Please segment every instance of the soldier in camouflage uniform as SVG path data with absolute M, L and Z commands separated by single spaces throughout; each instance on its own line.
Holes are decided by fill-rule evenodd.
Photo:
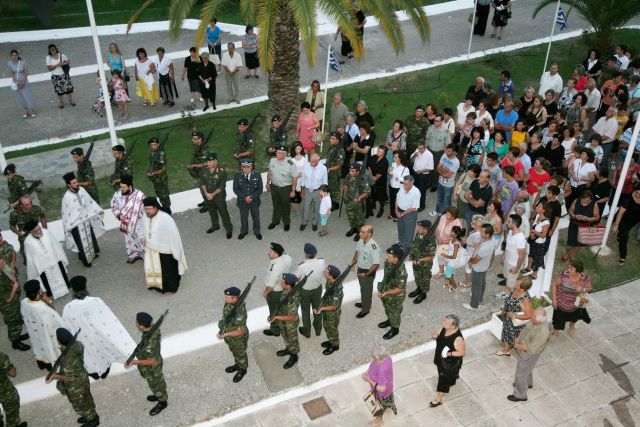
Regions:
M 188 172 L 192 178 L 193 178 L 197 181 L 203 198 L 202 202 L 197 205 L 200 207 L 199 213 L 207 212 L 206 198 L 200 186 L 200 172 L 207 162 L 208 150 L 208 145 L 204 140 L 204 135 L 200 132 L 195 131 L 192 134 L 193 151 L 191 163 L 187 165 Z
M 90 389 L 89 377 L 84 365 L 84 346 L 77 340 L 73 341 L 73 334 L 65 328 L 58 328 L 56 331 L 56 337 L 61 346 L 63 353 L 67 350 L 62 359 L 59 369 L 59 373 L 54 373 L 48 382 L 53 380 L 57 380 L 56 387 L 61 393 L 66 396 L 75 412 L 81 417 L 77 420 L 81 427 L 97 427 L 100 423 L 99 417 L 96 411 L 95 404 Z
M 21 290 L 18 284 L 15 271 L 7 264 L 0 259 L 0 313 L 4 320 L 7 330 L 9 340 L 12 344 L 12 348 L 22 351 L 28 351 L 31 347 L 21 342 L 29 338 L 28 334 L 21 335 L 22 329 L 24 325 L 20 310 L 20 298 Z
M 156 194 L 162 206 L 162 210 L 170 214 L 171 214 L 171 209 L 170 192 L 168 184 L 168 177 L 166 172 L 167 164 L 165 152 L 159 148 L 160 142 L 158 138 L 154 137 L 148 141 L 150 151 L 149 170 L 146 175 L 152 183 Z
M 237 122 L 238 132 L 236 135 L 236 147 L 232 156 L 238 161 L 238 170 L 241 170 L 241 161 L 244 159 L 250 159 L 255 164 L 254 145 L 254 137 L 252 132 L 248 131 L 248 121 L 246 118 L 242 118 Z
M 409 158 L 417 148 L 420 139 L 424 139 L 427 131 L 430 124 L 428 120 L 425 116 L 426 109 L 424 105 L 418 105 L 415 110 L 415 115 L 412 115 L 407 118 L 404 124 L 406 136 L 406 147 L 407 157 Z
M 424 241 L 433 224 L 428 220 L 422 220 L 418 222 L 417 230 L 410 252 L 410 257 L 412 264 L 416 286 L 417 289 L 408 294 L 409 298 L 414 298 L 414 304 L 419 304 L 425 300 L 430 289 L 431 271 L 431 264 L 435 255 L 436 249 L 436 245 L 435 241 Z
M 328 182 L 332 203 L 332 210 L 334 211 L 339 209 L 340 183 L 341 169 L 346 155 L 341 143 L 341 135 L 336 131 L 330 133 L 330 137 L 329 141 L 331 146 L 325 165 L 328 171 Z
M 77 179 L 79 183 L 88 193 L 92 197 L 96 203 L 100 204 L 97 185 L 96 184 L 95 171 L 89 159 L 85 159 L 84 150 L 80 147 L 72 149 L 71 154 L 74 160 L 77 164 Z
M 7 183 L 9 191 L 9 204 L 11 209 L 15 209 L 17 207 L 19 198 L 24 195 L 28 194 L 28 189 L 24 177 L 16 174 L 16 168 L 15 164 L 11 163 L 6 166 L 4 170 L 4 175 L 7 180 Z
M 266 153 L 269 158 L 272 158 L 276 156 L 276 146 L 280 145 L 285 147 L 287 151 L 289 150 L 288 139 L 288 135 L 286 129 L 281 129 L 283 122 L 281 117 L 279 114 L 275 114 L 271 120 L 272 127 L 271 125 L 269 136 L 269 144 L 266 148 Z
M 322 297 L 319 309 L 315 310 L 315 314 L 322 314 L 323 320 L 323 324 L 327 337 L 327 341 L 322 342 L 321 346 L 325 348 L 323 355 L 329 355 L 339 350 L 339 336 L 338 329 L 341 313 L 341 306 L 343 298 L 343 292 L 342 283 L 338 283 L 337 280 L 341 273 L 339 269 L 333 265 L 329 265 L 325 271 L 324 276 L 326 280 L 325 291 Z
M 232 235 L 232 226 L 227 208 L 226 197 L 226 190 L 227 172 L 218 166 L 217 157 L 217 153 L 208 153 L 206 167 L 201 170 L 200 180 L 201 188 L 204 194 L 211 220 L 211 226 L 206 232 L 210 234 L 219 229 L 220 229 L 218 214 L 222 220 L 223 225 L 227 233 L 226 235 L 227 239 L 231 239 Z
M 0 403 L 5 414 L 7 427 L 26 427 L 28 423 L 20 421 L 20 397 L 17 390 L 8 377 L 16 377 L 16 369 L 8 357 L 5 353 L 0 352 Z M 0 414 L 0 422 L 2 421 L 2 417 Z
M 246 307 L 244 302 L 237 306 L 239 300 L 241 292 L 239 288 L 235 287 L 231 287 L 224 290 L 225 298 L 225 302 L 223 310 L 223 319 L 226 319 L 231 311 L 236 307 L 235 316 L 228 321 L 225 326 L 217 335 L 217 339 L 223 339 L 228 346 L 234 357 L 234 365 L 225 368 L 225 372 L 230 373 L 236 372 L 233 378 L 234 383 L 240 382 L 247 372 L 248 365 L 247 348 L 249 335 L 249 331 L 246 325 L 247 317 Z
M 298 280 L 294 274 L 286 273 L 282 277 L 282 286 L 283 290 L 280 300 L 278 309 L 273 317 L 269 319 L 270 323 L 276 321 L 280 323 L 280 330 L 284 339 L 285 349 L 276 351 L 277 356 L 281 357 L 289 355 L 289 359 L 283 366 L 284 369 L 288 369 L 294 366 L 298 361 L 299 346 L 298 335 L 298 330 L 299 320 L 298 311 L 300 300 L 299 292 L 294 290 L 295 285 Z
M 366 176 L 360 174 L 361 165 L 357 162 L 350 165 L 349 175 L 346 176 L 343 188 L 345 206 L 350 228 L 346 235 L 348 238 L 355 234 L 354 241 L 358 241 L 360 227 L 365 224 L 365 219 L 363 211 L 364 199 L 368 197 L 370 192 L 370 187 L 368 182 Z
M 1 233 L 0 236 L 0 260 L 5 261 L 3 262 L 11 268 L 11 269 L 16 270 L 16 257 L 17 259 L 16 253 L 12 245 L 4 239 Z
M 126 175 L 133 176 L 133 161 L 129 158 L 125 158 L 126 154 L 125 152 L 126 150 L 124 146 L 120 144 L 112 147 L 112 154 L 115 160 L 114 171 L 110 183 L 114 189 L 114 190 L 119 191 L 120 187 L 121 176 Z
M 26 258 L 24 248 L 24 241 L 29 233 L 24 231 L 24 225 L 31 221 L 40 222 L 43 228 L 47 228 L 47 221 L 43 210 L 40 206 L 32 204 L 32 199 L 28 196 L 21 196 L 19 200 L 19 204 L 17 208 L 11 212 L 9 220 L 10 229 L 17 234 L 23 259 L 23 264 L 26 265 Z
M 125 369 L 133 365 L 138 366 L 139 373 L 147 382 L 152 394 L 147 396 L 148 402 L 157 402 L 155 406 L 150 410 L 149 414 L 153 416 L 158 414 L 168 406 L 167 400 L 168 400 L 167 388 L 163 373 L 163 359 L 161 355 L 161 333 L 159 328 L 151 333 L 149 331 L 153 322 L 152 316 L 144 312 L 139 312 L 136 316 L 136 326 L 139 331 L 143 333 L 142 337 L 143 345 L 135 351 L 135 358 L 130 365 L 125 365 Z
M 401 317 L 406 288 L 407 274 L 404 264 L 399 262 L 403 255 L 403 248 L 398 245 L 392 245 L 387 251 L 387 259 L 384 264 L 384 275 L 383 280 L 378 283 L 378 297 L 381 298 L 384 309 L 388 319 L 378 324 L 378 328 L 385 328 L 389 327 L 392 328 L 383 335 L 383 339 L 387 340 L 392 338 L 398 334 L 401 321 Z

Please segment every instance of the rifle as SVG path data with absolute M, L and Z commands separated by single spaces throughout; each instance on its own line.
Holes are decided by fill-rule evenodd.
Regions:
M 91 142 L 87 151 L 84 157 L 85 162 L 86 161 L 89 161 L 91 155 L 94 147 L 95 141 L 95 137 L 92 142 Z
M 162 152 L 167 142 L 172 129 L 168 131 L 164 138 L 161 142 L 158 148 L 158 150 L 153 153 L 150 164 L 149 168 L 148 173 L 152 173 L 156 163 L 159 156 L 159 153 Z
M 129 366 L 134 359 L 136 358 L 136 354 L 142 347 L 146 345 L 150 336 L 152 336 L 162 323 L 169 310 L 167 309 L 153 325 L 149 329 L 143 337 L 136 347 L 133 352 L 125 362 L 125 366 Z
M 29 186 L 25 188 L 25 193 L 22 195 L 31 193 L 35 190 L 38 190 L 38 186 L 42 185 L 42 181 L 40 180 L 26 180 L 23 182 L 27 183 L 31 183 Z M 11 204 L 12 206 L 11 202 L 8 207 L 3 211 L 3 214 L 5 214 L 11 210 Z
M 332 286 L 331 289 L 331 295 L 330 293 L 331 297 L 335 291 L 335 287 L 343 282 L 350 272 L 354 265 L 356 265 L 356 262 L 354 262 L 347 266 L 347 267 L 340 275 L 336 280 Z M 320 308 L 323 307 L 322 304 Z
M 269 321 L 272 321 L 274 316 L 279 312 L 282 307 L 287 305 L 291 296 L 300 291 L 308 279 L 308 277 L 314 272 L 312 271 L 305 276 L 301 279 L 298 282 L 293 288 L 285 297 L 283 300 L 281 300 L 275 310 L 273 311 L 274 315 L 269 317 Z
M 110 182 L 111 183 L 113 183 L 116 178 L 120 176 L 121 172 L 121 170 L 123 166 L 130 156 L 134 148 L 137 141 L 135 139 L 131 146 L 126 152 L 126 153 L 111 177 Z
M 237 310 L 244 302 L 256 278 L 255 274 L 252 279 L 248 284 L 239 297 L 238 301 L 225 318 L 219 322 L 218 326 L 219 328 L 219 333 L 221 334 L 225 331 L 227 326 L 236 315 Z
M 74 335 L 71 341 L 67 344 L 62 352 L 55 362 L 52 368 L 46 376 L 45 381 L 50 381 L 52 377 L 56 372 L 73 343 L 76 341 L 81 329 L 78 330 Z
M 253 128 L 254 127 L 258 117 L 259 117 L 259 113 L 257 113 L 249 124 L 245 133 L 243 134 L 245 135 L 251 132 Z M 282 125 L 281 128 L 283 127 Z
M 364 177 L 367 181 L 368 179 L 366 175 L 366 164 L 367 164 L 370 153 L 370 151 L 365 154 L 365 155 L 360 171 L 360 175 Z M 366 215 L 366 200 L 362 207 L 363 211 L 363 214 L 364 212 L 366 217 Z
M 291 109 L 287 114 L 283 120 L 282 120 L 280 128 L 276 130 L 276 139 L 279 141 L 282 137 L 283 132 L 286 132 L 286 127 L 291 115 L 293 111 L 293 109 Z

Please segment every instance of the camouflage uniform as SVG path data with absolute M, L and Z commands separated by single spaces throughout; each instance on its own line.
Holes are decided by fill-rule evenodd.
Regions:
M 200 180 L 200 184 L 206 188 L 207 192 L 211 193 L 217 189 L 221 189 L 221 192 L 219 193 L 210 200 L 204 199 L 211 219 L 212 228 L 219 228 L 219 221 L 218 216 L 219 214 L 226 232 L 232 232 L 232 226 L 227 208 L 226 199 L 226 186 L 227 174 L 225 170 L 221 168 L 217 170 L 211 171 L 208 167 L 204 167 L 201 171 Z
M 417 149 L 419 140 L 425 138 L 428 128 L 430 124 L 427 118 L 423 117 L 418 120 L 415 115 L 411 115 L 406 119 L 405 124 L 405 128 L 407 129 L 406 148 L 407 154 L 410 155 Z
M 21 290 L 19 286 L 16 291 L 13 300 L 9 303 L 6 302 L 10 295 L 13 283 L 13 270 L 6 263 L 0 272 L 0 312 L 7 327 L 9 341 L 13 343 L 18 341 L 21 334 L 24 323 L 20 311 L 20 296 Z
M 201 188 L 200 183 L 200 179 L 201 171 L 206 167 L 205 165 L 207 161 L 208 153 L 208 144 L 203 142 L 202 144 L 198 145 L 193 144 L 193 151 L 192 158 L 190 164 L 202 164 L 203 166 L 199 168 L 188 169 L 188 174 L 198 182 L 198 187 L 204 200 L 207 200 Z
M 112 177 L 112 181 L 120 180 L 122 176 L 126 175 L 133 176 L 133 164 L 132 159 L 122 157 L 124 158 L 115 160 L 114 173 Z M 117 192 L 120 188 L 119 183 L 114 183 L 112 186 Z
M 364 200 L 359 202 L 354 199 L 365 193 L 370 194 L 370 187 L 365 176 L 359 174 L 355 177 L 350 174 L 345 177 L 345 185 L 347 188 L 345 195 L 346 211 L 350 227 L 358 230 L 365 222 L 364 214 L 363 212 Z
M 12 245 L 5 240 L 0 245 L 0 258 L 4 261 L 6 265 L 11 266 L 13 261 L 13 256 L 14 250 Z
M 170 192 L 168 184 L 168 177 L 166 171 L 167 165 L 166 156 L 164 150 L 158 149 L 158 151 L 150 153 L 150 160 L 149 171 L 153 172 L 164 169 L 164 171 L 159 174 L 148 177 L 152 184 L 153 184 L 156 195 L 158 197 L 163 208 L 170 208 L 171 204 L 170 197 Z
M 21 196 L 28 194 L 27 186 L 24 178 L 19 175 L 15 175 L 12 179 L 7 182 L 8 187 L 9 191 L 9 203 L 12 204 L 16 202 Z
M 9 378 L 9 372 L 15 368 L 8 356 L 4 353 L 0 352 L 0 404 L 2 405 L 6 418 L 6 423 L 7 427 L 15 427 L 20 424 L 20 398 L 17 390 Z M 0 421 L 3 419 L 0 415 Z
M 237 158 L 238 164 L 238 170 L 240 170 L 240 164 L 243 159 L 249 159 L 255 164 L 254 138 L 254 137 L 252 132 L 246 132 L 242 134 L 236 134 L 236 147 L 234 151 L 235 154 L 239 154 L 248 151 L 251 153 L 247 156 Z
M 276 315 L 279 316 L 295 316 L 295 320 L 289 321 L 280 321 L 280 328 L 284 341 L 285 347 L 291 355 L 297 354 L 299 353 L 298 330 L 299 321 L 298 312 L 300 297 L 298 292 L 295 292 L 289 299 L 287 305 L 282 305 Z M 281 304 L 293 290 L 283 290 L 281 295 L 280 302 Z
M 247 349 L 249 331 L 246 325 L 247 317 L 246 305 L 243 302 L 238 308 L 233 319 L 231 319 L 222 332 L 229 332 L 242 330 L 244 334 L 243 336 L 233 337 L 224 337 L 224 341 L 228 346 L 234 357 L 234 364 L 240 368 L 246 370 L 248 366 Z M 231 311 L 236 305 L 225 303 L 223 310 L 223 318 L 226 318 Z
M 430 281 L 432 276 L 431 269 L 431 262 L 422 262 L 412 266 L 417 289 L 422 293 L 427 294 L 430 289 Z M 410 260 L 418 260 L 419 258 L 430 257 L 435 257 L 436 245 L 435 241 L 430 241 L 425 244 L 422 243 L 425 236 L 416 233 L 411 249 L 410 256 Z
M 84 348 L 81 342 L 76 341 L 71 344 L 60 365 L 60 373 L 66 377 L 74 379 L 74 381 L 68 382 L 58 381 L 56 387 L 62 394 L 66 396 L 76 413 L 88 421 L 94 420 L 98 416 L 90 389 L 90 384 L 88 374 L 84 366 Z
M 340 343 L 338 329 L 341 313 L 341 307 L 343 296 L 343 292 L 342 283 L 334 284 L 328 281 L 325 286 L 326 290 L 322 297 L 321 303 L 321 307 L 328 306 L 336 306 L 336 311 L 322 311 L 323 323 L 327 338 L 333 347 L 338 347 Z
M 138 360 L 155 359 L 155 364 L 148 366 L 138 366 L 139 373 L 147 382 L 150 389 L 153 394 L 161 402 L 166 402 L 168 398 L 166 384 L 163 375 L 163 360 L 161 354 L 161 334 L 158 328 L 150 337 L 148 332 L 143 333 L 142 339 L 146 340 L 146 344 L 136 351 L 135 356 Z
M 382 281 L 378 283 L 378 291 L 381 292 L 387 291 L 398 288 L 404 289 L 402 293 L 391 295 L 386 295 L 381 298 L 383 306 L 391 327 L 394 328 L 399 328 L 401 321 L 401 316 L 403 309 L 403 302 L 405 298 L 405 293 L 407 277 L 407 273 L 403 262 L 392 277 L 390 277 L 393 266 L 389 261 L 385 261 L 384 268 L 384 276 Z
M 337 166 L 342 166 L 346 155 L 344 150 L 339 143 L 338 145 L 332 146 L 327 156 L 326 165 L 327 169 Z M 339 200 L 340 192 L 340 184 L 341 170 L 340 168 L 336 170 L 328 172 L 328 185 L 330 189 L 330 194 L 335 205 Z
M 24 212 L 18 207 L 11 212 L 9 222 L 10 226 L 15 228 L 19 231 L 23 230 L 26 223 L 32 220 L 39 221 L 46 219 L 43 209 L 37 205 L 32 205 L 32 206 L 29 212 Z M 22 253 L 24 262 L 26 265 L 26 259 L 24 249 L 24 241 L 27 235 L 20 235 L 18 236 L 20 247 L 20 252 Z
M 78 182 L 83 182 L 90 181 L 94 183 L 84 187 L 90 196 L 99 204 L 98 188 L 97 188 L 94 168 L 89 160 L 85 160 L 78 163 L 77 176 Z
M 275 149 L 276 146 L 281 145 L 285 147 L 287 151 L 289 150 L 288 139 L 288 135 L 285 129 L 280 134 L 279 129 L 272 128 L 271 126 L 269 136 L 269 145 L 266 147 Z M 269 158 L 275 157 L 276 153 L 275 152 L 271 153 L 267 150 L 266 153 Z

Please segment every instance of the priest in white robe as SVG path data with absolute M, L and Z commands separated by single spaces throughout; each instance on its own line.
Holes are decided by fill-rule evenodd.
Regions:
M 66 269 L 69 263 L 63 249 L 60 244 L 49 230 L 41 227 L 38 222 L 33 220 L 28 222 L 24 225 L 24 231 L 29 233 L 24 241 L 24 247 L 27 260 L 27 280 L 38 280 L 44 288 L 48 296 L 58 299 L 69 293 L 69 282 Z
M 179 231 L 175 222 L 171 216 L 165 212 L 160 210 L 160 205 L 156 197 L 146 197 L 144 203 L 145 218 L 143 219 L 145 232 L 143 241 L 145 246 L 144 266 L 147 285 L 149 289 L 153 289 L 163 293 L 168 292 L 176 293 L 180 284 L 181 276 L 188 269 Z
M 91 267 L 94 259 L 98 257 L 100 251 L 97 239 L 105 233 L 103 222 L 103 211 L 85 189 L 80 186 L 74 172 L 69 172 L 63 176 L 67 186 L 67 190 L 63 197 L 61 205 L 61 212 L 66 248 L 73 252 L 77 252 L 80 260 L 85 267 Z
M 99 298 L 89 296 L 86 285 L 86 278 L 82 276 L 76 276 L 71 279 L 74 299 L 65 306 L 62 317 L 66 328 L 72 331 L 82 330 L 77 339 L 84 344 L 84 365 L 90 376 L 95 379 L 106 378 L 110 370 L 111 364 L 115 362 L 124 363 L 133 352 L 137 345 L 119 320 L 105 303 Z
M 63 321 L 61 316 L 56 312 L 51 303 L 43 294 L 40 283 L 36 280 L 28 280 L 24 285 L 26 297 L 21 302 L 20 309 L 28 335 L 29 333 L 33 353 L 39 368 L 50 370 L 53 364 L 60 355 L 60 351 L 56 336 L 56 329 L 63 327 Z
M 144 213 L 142 202 L 145 196 L 141 191 L 133 187 L 133 178 L 129 175 L 122 175 L 120 185 L 120 190 L 115 193 L 111 201 L 111 205 L 113 213 L 120 223 L 120 231 L 125 234 L 125 243 L 128 260 L 126 262 L 130 264 L 144 258 L 144 247 L 141 240 L 144 234 L 142 219 Z

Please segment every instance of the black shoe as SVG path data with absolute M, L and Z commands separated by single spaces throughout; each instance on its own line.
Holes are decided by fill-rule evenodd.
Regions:
M 369 314 L 369 312 L 364 312 L 363 311 L 359 312 L 356 316 L 356 318 L 360 319 L 363 318 Z
M 25 421 L 24 421 L 20 423 L 15 427 L 27 427 L 28 425 L 29 424 Z
M 306 224 L 301 224 L 299 228 L 300 231 L 304 231 L 306 228 Z
M 314 232 L 318 230 L 318 226 L 316 225 L 312 225 L 312 231 L 314 231 Z
M 284 231 L 286 232 L 290 230 L 290 224 L 285 224 L 284 227 Z
M 432 193 L 437 191 L 437 188 L 432 188 L 428 191 L 432 192 Z
M 340 206 L 339 203 L 336 202 L 332 202 L 332 211 L 338 211 Z
M 206 206 L 202 206 L 199 210 L 199 213 L 204 213 L 209 211 L 208 206 L 204 205 Z
M 106 379 L 110 372 L 110 366 L 104 373 L 100 375 L 101 380 L 102 379 Z
M 324 350 L 322 354 L 325 355 L 330 355 L 335 352 L 339 350 L 339 346 L 330 346 Z
M 359 233 L 356 233 L 354 236 L 353 240 L 357 242 L 358 240 L 359 242 L 360 237 Z
M 289 352 L 287 349 L 282 349 L 284 350 L 278 350 L 276 353 L 277 356 L 279 357 L 283 357 L 291 354 Z
M 385 320 L 385 321 L 378 323 L 377 327 L 378 326 L 380 328 L 387 328 L 391 325 L 390 324 L 389 320 Z
M 238 240 L 242 240 L 247 234 L 248 233 L 240 233 L 237 238 Z
M 262 240 L 262 235 L 260 234 L 255 234 L 255 235 L 257 239 L 258 240 Z
M 528 388 L 531 389 L 533 388 L 533 385 L 529 385 Z M 515 387 L 515 383 L 516 382 L 512 383 L 512 386 Z
M 332 347 L 331 346 L 331 345 L 330 341 L 325 341 L 321 343 L 321 347 L 326 348 Z
M 203 112 L 208 110 L 209 109 L 209 105 L 205 105 L 205 106 L 202 111 L 203 111 Z
M 27 351 L 31 349 L 31 346 L 25 344 L 19 341 L 16 341 L 12 343 L 12 348 L 21 351 Z
M 87 421 L 85 417 L 82 416 L 78 418 L 77 421 L 80 424 L 85 424 Z
M 384 213 L 383 208 L 382 206 L 376 215 L 376 218 L 381 218 L 383 215 Z
M 501 273 L 496 276 L 500 279 L 506 279 L 506 276 L 505 278 L 504 274 Z
M 399 334 L 399 328 L 391 328 L 388 332 L 383 335 L 383 339 L 388 340 L 394 337 Z
M 289 369 L 295 365 L 298 361 L 298 355 L 296 354 L 292 354 L 289 359 L 283 366 L 284 369 Z
M 146 401 L 152 402 L 156 402 L 160 400 L 154 395 L 148 395 L 146 399 L 148 400 Z
M 355 307 L 360 308 L 362 308 L 362 303 L 358 302 L 359 303 L 355 303 Z
M 80 426 L 82 427 L 96 427 L 100 425 L 100 421 L 98 416 L 92 420 L 88 421 L 85 423 Z
M 205 206 L 206 203 L 203 201 L 199 203 L 198 202 L 197 207 L 201 207 Z
M 18 341 L 24 341 L 28 339 L 29 339 L 29 334 L 27 333 L 23 334 L 22 334 L 18 337 Z
M 232 373 L 238 370 L 239 368 L 237 364 L 234 364 L 234 365 L 226 367 L 225 370 L 226 373 Z
M 298 330 L 299 333 L 305 337 L 309 339 L 310 338 L 310 334 L 308 335 L 304 334 L 303 329 L 302 327 L 299 327 Z
M 278 224 L 272 223 L 268 225 L 268 230 L 271 230 L 275 228 Z
M 409 299 L 410 298 L 414 298 L 417 297 L 420 293 L 421 292 L 417 289 L 413 291 L 408 294 Z
M 508 395 L 507 398 L 510 401 L 515 402 L 526 401 L 529 399 L 525 398 L 523 399 L 515 397 L 514 395 Z
M 230 231 L 228 231 L 226 235 L 227 240 L 228 239 L 231 239 L 232 237 L 232 232 Z
M 233 382 L 236 383 L 240 382 L 243 378 L 247 372 L 247 370 L 245 369 L 239 369 L 236 373 L 233 378 Z
M 498 284 L 500 286 L 506 286 L 506 279 L 499 281 Z
M 506 241 L 503 241 L 501 244 L 501 250 L 504 252 L 506 248 Z
M 211 227 L 207 230 L 206 231 L 207 234 L 210 234 L 221 228 L 219 227 L 212 227 L 214 226 Z
M 90 263 L 84 263 L 83 261 L 83 265 L 87 268 L 91 268 L 92 267 L 92 263 L 88 262 Z
M 350 228 L 346 234 L 345 235 L 346 237 L 350 237 L 354 235 L 355 234 L 357 230 L 354 228 Z
M 95 373 L 88 373 L 88 375 L 92 378 L 97 381 L 97 380 L 101 379 L 100 378 L 99 374 Z
M 50 371 L 52 368 L 52 364 L 43 362 L 38 360 L 36 360 L 37 365 L 40 370 L 45 370 Z
M 158 414 L 164 410 L 168 405 L 166 401 L 164 402 L 160 401 L 150 410 L 149 415 L 154 416 Z
M 280 334 L 279 332 L 277 333 L 274 332 L 269 329 L 265 330 L 264 329 L 263 333 L 268 336 L 280 336 Z
M 419 304 L 425 300 L 426 300 L 427 297 L 426 294 L 422 293 L 416 297 L 413 302 L 415 304 Z

